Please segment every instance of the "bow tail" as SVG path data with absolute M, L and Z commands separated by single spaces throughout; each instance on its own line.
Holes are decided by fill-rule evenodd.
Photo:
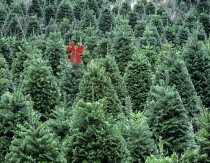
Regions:
M 76 54 L 76 58 L 77 64 L 82 64 L 80 57 L 77 52 Z
M 71 57 L 70 55 L 70 62 L 73 62 L 74 61 L 75 53 L 73 50 Z

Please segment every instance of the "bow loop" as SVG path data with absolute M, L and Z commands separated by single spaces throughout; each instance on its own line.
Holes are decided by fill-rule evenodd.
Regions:
M 72 55 L 70 57 L 70 62 L 73 62 L 75 57 L 76 57 L 76 62 L 77 64 L 81 64 L 82 63 L 80 58 L 79 54 L 83 54 L 84 48 L 85 47 L 81 46 L 77 48 L 75 48 L 75 44 L 73 43 L 68 44 L 71 46 L 67 47 L 66 51 L 67 50 L 68 51 L 72 51 Z

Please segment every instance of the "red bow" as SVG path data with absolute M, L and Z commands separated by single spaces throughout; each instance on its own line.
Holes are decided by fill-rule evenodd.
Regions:
M 69 51 L 73 51 L 71 56 L 70 57 L 70 62 L 73 62 L 75 57 L 76 57 L 77 64 L 82 64 L 79 54 L 83 54 L 84 47 L 83 46 L 79 46 L 79 47 L 75 49 L 75 44 L 73 43 L 68 44 L 71 46 L 67 47 L 67 49 L 65 50 Z

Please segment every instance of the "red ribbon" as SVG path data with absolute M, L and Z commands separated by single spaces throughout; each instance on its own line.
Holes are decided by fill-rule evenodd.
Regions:
M 76 57 L 76 63 L 78 64 L 82 64 L 79 54 L 83 54 L 84 48 L 83 46 L 79 46 L 78 48 L 75 48 L 75 44 L 73 43 L 68 44 L 71 46 L 67 47 L 66 51 L 67 50 L 68 51 L 72 51 L 72 55 L 70 57 L 70 62 L 73 62 L 75 57 Z

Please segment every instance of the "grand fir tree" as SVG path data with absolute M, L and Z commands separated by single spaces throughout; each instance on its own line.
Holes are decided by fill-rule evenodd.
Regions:
M 18 136 L 14 136 L 14 138 L 10 146 L 10 150 L 5 157 L 7 162 L 15 163 L 18 162 L 48 162 L 65 163 L 66 161 L 62 152 L 59 148 L 59 143 L 52 133 L 51 133 L 49 128 L 47 126 L 47 122 L 41 123 L 40 120 L 40 116 L 42 116 L 35 112 L 33 112 L 31 108 L 28 113 L 29 121 L 28 119 L 24 125 L 22 125 L 18 124 L 19 132 Z
M 125 163 L 129 162 L 129 152 L 126 145 L 125 141 L 117 128 L 111 122 L 110 124 L 111 118 L 106 116 L 105 110 L 109 110 L 109 106 L 107 105 L 107 101 L 104 99 L 93 102 L 85 102 L 82 100 L 78 101 L 76 105 L 73 107 L 72 116 L 72 135 L 66 140 L 64 144 L 66 153 L 66 157 L 68 162 L 103 162 L 110 163 L 114 162 Z
M 88 64 L 87 69 L 84 75 L 80 85 L 79 88 L 79 93 L 77 94 L 75 102 L 80 101 L 78 100 L 83 99 L 85 103 L 86 102 L 92 102 L 105 98 L 107 99 L 108 105 L 107 109 L 105 110 L 106 114 L 110 114 L 114 116 L 116 119 L 122 112 L 122 105 L 118 97 L 113 85 L 112 85 L 110 77 L 106 74 L 105 68 L 100 66 L 101 65 L 97 63 L 97 60 L 90 60 L 92 61 Z
M 39 112 L 43 114 L 41 118 L 44 122 L 49 116 L 49 115 L 55 107 L 59 100 L 59 94 L 56 79 L 52 74 L 52 69 L 49 65 L 48 61 L 47 60 L 43 60 L 40 56 L 40 54 L 34 54 L 35 56 L 25 62 L 25 67 L 23 75 L 23 84 L 24 92 L 25 94 L 29 94 L 34 105 L 33 106 L 34 110 L 38 111 Z
M 188 148 L 194 148 L 194 143 L 192 139 L 192 130 L 187 115 L 187 111 L 184 106 L 178 92 L 172 87 L 168 85 L 165 81 L 161 80 L 159 85 L 153 85 L 148 95 L 147 106 L 147 110 L 148 124 L 152 131 L 157 143 L 161 136 L 163 143 L 164 154 L 171 155 L 174 151 L 179 154 L 182 154 Z

